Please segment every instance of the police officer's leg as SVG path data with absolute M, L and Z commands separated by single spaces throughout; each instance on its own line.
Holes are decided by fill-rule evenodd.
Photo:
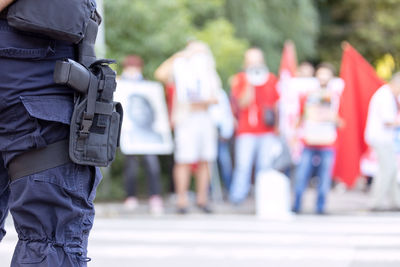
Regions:
M 64 165 L 18 179 L 11 184 L 10 208 L 19 238 L 13 257 L 11 266 L 55 266 L 86 266 L 87 256 L 88 235 L 93 223 L 94 216 L 93 201 L 95 188 L 99 179 L 94 177 L 94 171 L 85 166 L 69 163 Z
M 10 183 L 10 209 L 19 239 L 13 257 L 11 266 L 86 266 L 87 256 L 87 245 L 88 235 L 93 223 L 94 215 L 93 200 L 95 196 L 95 190 L 100 180 L 99 172 L 91 167 L 77 165 L 71 162 L 60 166 L 19 178 Z M 18 149 L 22 148 L 22 145 L 37 147 L 47 143 L 51 144 L 68 136 L 69 125 L 44 120 L 33 117 L 21 103 L 10 108 L 16 116 L 11 119 L 19 123 L 19 131 L 13 133 L 13 140 L 18 141 L 9 143 L 8 152 L 3 152 L 4 159 L 8 159 Z M 6 127 L 5 118 L 0 118 L 0 124 Z
M 10 192 L 9 205 L 19 239 L 11 265 L 12 267 L 21 266 L 86 266 L 87 238 L 93 222 L 94 212 L 93 201 L 96 187 L 100 180 L 100 175 L 95 175 L 94 168 L 70 163 L 20 178 L 10 183 Z M 33 61 L 9 59 L 0 57 L 0 69 L 2 81 L 0 85 L 0 146 L 5 164 L 12 162 L 14 156 L 36 148 L 44 147 L 48 145 L 67 138 L 69 133 L 69 123 L 73 105 L 72 93 L 70 89 L 54 86 L 52 76 L 54 68 L 54 60 L 37 60 Z M 48 51 L 48 47 L 43 47 L 40 41 L 38 49 L 31 50 Z M 13 41 L 15 46 L 23 37 L 19 36 Z M 6 38 L 11 38 L 9 33 Z
M 5 169 L 3 161 L 1 157 L 0 158 L 0 241 L 2 240 L 6 233 L 4 226 L 7 215 L 8 214 L 9 206 L 8 201 L 9 203 L 9 181 L 7 173 L 7 170 Z

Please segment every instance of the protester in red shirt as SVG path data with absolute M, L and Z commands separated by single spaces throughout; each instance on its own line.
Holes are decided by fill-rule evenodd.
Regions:
M 239 204 L 246 199 L 250 189 L 252 169 L 255 163 L 256 172 L 270 169 L 273 160 L 273 156 L 270 149 L 277 141 L 275 134 L 277 125 L 277 103 L 279 99 L 279 95 L 276 89 L 277 79 L 273 74 L 269 72 L 264 60 L 263 52 L 258 48 L 251 48 L 245 52 L 244 66 L 245 70 L 237 74 L 232 81 L 232 101 L 237 110 L 237 123 L 235 146 L 235 166 L 232 183 L 230 191 L 230 201 L 235 204 Z

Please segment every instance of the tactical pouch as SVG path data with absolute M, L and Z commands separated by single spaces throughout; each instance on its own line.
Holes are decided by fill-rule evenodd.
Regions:
M 95 11 L 96 7 L 94 0 L 31 0 L 18 0 L 9 7 L 7 18 L 9 25 L 23 31 L 38 33 L 43 34 L 57 40 L 62 40 L 74 43 L 79 43 L 84 37 L 85 31 L 90 18 L 94 19 L 94 16 L 100 18 Z
M 97 61 L 89 67 L 90 79 L 89 86 L 87 94 L 77 94 L 74 111 L 71 119 L 69 149 L 70 158 L 74 162 L 81 165 L 108 166 L 114 159 L 117 146 L 119 146 L 119 139 L 122 121 L 123 113 L 121 104 L 113 101 L 113 94 L 116 88 L 115 73 L 108 65 L 109 62 L 103 61 Z

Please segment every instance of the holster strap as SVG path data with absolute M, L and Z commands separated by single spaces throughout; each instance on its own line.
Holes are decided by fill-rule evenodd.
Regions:
M 72 162 L 69 156 L 69 144 L 68 140 L 64 140 L 51 144 L 43 148 L 35 149 L 26 152 L 20 155 L 15 158 L 9 163 L 8 168 L 9 176 L 11 181 L 14 181 L 20 178 L 40 172 Z

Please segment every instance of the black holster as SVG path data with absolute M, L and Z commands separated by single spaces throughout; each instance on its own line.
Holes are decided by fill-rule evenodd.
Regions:
M 87 94 L 79 93 L 76 94 L 76 99 L 70 127 L 69 153 L 72 161 L 78 164 L 100 166 L 107 166 L 114 160 L 116 150 L 119 145 L 119 139 L 123 115 L 123 112 L 121 104 L 113 101 L 113 96 L 116 86 L 115 77 L 115 72 L 108 66 L 108 62 L 102 61 L 97 61 L 90 66 L 89 70 L 90 80 Z
M 57 84 L 63 84 L 75 89 L 75 104 L 73 114 L 71 120 L 69 142 L 69 154 L 72 161 L 78 164 L 84 165 L 101 166 L 107 166 L 114 160 L 117 147 L 119 146 L 119 140 L 123 116 L 123 112 L 121 104 L 113 101 L 113 97 L 116 87 L 116 73 L 108 66 L 114 61 L 106 60 L 99 60 L 92 62 L 93 54 L 81 52 L 87 50 L 80 50 L 80 60 L 85 63 L 82 64 L 70 59 L 56 62 L 54 74 L 54 79 Z M 85 38 L 81 44 L 86 45 Z M 84 65 L 90 64 L 88 68 Z M 91 47 L 90 41 L 88 46 Z

